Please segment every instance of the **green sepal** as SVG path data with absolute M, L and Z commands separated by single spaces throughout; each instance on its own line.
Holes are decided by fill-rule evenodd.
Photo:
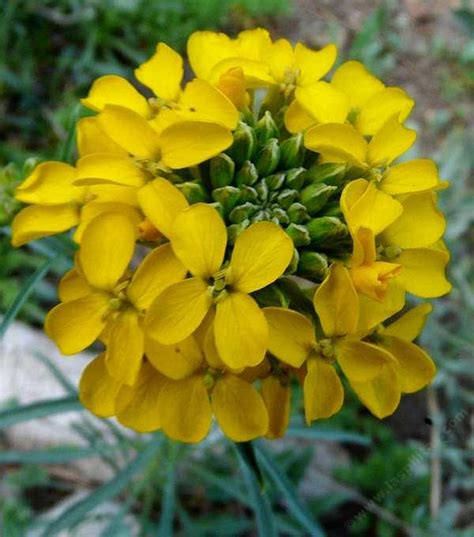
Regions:
M 276 138 L 272 138 L 264 145 L 257 155 L 255 163 L 259 176 L 267 176 L 273 173 L 277 169 L 279 162 L 281 153 L 278 141 Z
M 311 242 L 311 238 L 308 230 L 305 226 L 298 224 L 291 223 L 285 230 L 288 235 L 289 235 L 293 242 L 296 247 L 309 245 Z
M 307 210 L 305 206 L 298 202 L 291 204 L 287 211 L 290 221 L 295 224 L 301 224 L 306 222 L 310 220 L 310 217 Z
M 241 165 L 246 161 L 252 159 L 256 150 L 257 142 L 255 132 L 250 126 L 240 121 L 237 128 L 234 132 L 234 141 L 228 152 L 230 156 L 236 164 Z
M 241 192 L 238 188 L 229 185 L 220 188 L 216 188 L 212 193 L 212 197 L 215 201 L 220 203 L 222 206 L 226 215 L 234 208 L 240 199 Z
M 285 271 L 285 274 L 288 275 L 294 274 L 297 270 L 299 262 L 299 258 L 300 258 L 298 250 L 294 248 L 292 260 L 291 260 L 289 265 Z
M 327 274 L 328 268 L 328 258 L 324 254 L 312 251 L 302 251 L 300 255 L 298 267 L 298 273 L 317 281 L 322 281 Z
M 306 184 L 323 182 L 329 185 L 339 186 L 343 181 L 347 168 L 347 164 L 329 163 L 325 163 L 323 164 L 319 164 L 308 169 L 305 175 L 305 180 Z
M 253 185 L 257 182 L 258 178 L 258 172 L 255 166 L 251 161 L 247 160 L 243 164 L 239 171 L 237 173 L 235 178 L 235 182 L 237 186 L 245 185 L 249 185 L 249 186 Z
M 225 153 L 221 153 L 210 160 L 210 176 L 212 187 L 215 189 L 227 186 L 231 184 L 234 176 L 235 164 L 231 157 Z
M 323 208 L 326 203 L 331 196 L 337 189 L 337 187 L 328 185 L 324 183 L 313 183 L 303 189 L 300 194 L 300 201 L 307 207 L 309 214 L 316 214 L 319 210 Z
M 176 185 L 179 190 L 183 193 L 189 203 L 192 204 L 200 202 L 208 202 L 208 195 L 203 185 L 197 182 L 188 181 L 184 183 L 178 184 Z
M 286 174 L 285 186 L 292 189 L 299 191 L 303 186 L 305 181 L 306 171 L 302 166 L 298 168 L 294 168 L 287 171 Z
M 246 202 L 236 207 L 230 212 L 229 217 L 229 221 L 235 224 L 240 223 L 246 219 L 250 218 L 253 215 L 258 211 L 259 207 L 249 202 Z
M 284 225 L 286 225 L 290 223 L 290 221 L 289 217 L 287 213 L 284 209 L 277 207 L 276 207 L 271 210 L 271 215 L 272 217 L 277 219 L 279 224 Z
M 347 227 L 339 218 L 326 216 L 317 218 L 311 220 L 306 226 L 310 236 L 311 244 L 320 244 L 327 243 L 329 240 L 334 241 L 344 238 L 348 235 L 348 231 Z
M 289 208 L 293 202 L 298 199 L 298 192 L 293 189 L 285 189 L 278 193 L 277 202 L 279 206 L 285 209 Z
M 264 115 L 257 121 L 255 127 L 255 131 L 259 144 L 264 144 L 272 138 L 279 138 L 280 134 L 279 130 L 270 112 L 266 111 Z
M 260 201 L 264 203 L 268 201 L 270 190 L 267 183 L 265 178 L 262 178 L 255 186 L 255 188 L 258 193 Z
M 271 190 L 275 191 L 280 189 L 284 183 L 285 181 L 285 174 L 280 172 L 281 173 L 276 173 L 266 177 L 265 180 L 270 190 Z
M 240 194 L 239 198 L 239 202 L 258 202 L 258 193 L 256 189 L 252 187 L 247 185 L 244 185 L 239 188 Z
M 300 167 L 304 161 L 305 153 L 304 141 L 302 133 L 299 133 L 283 141 L 280 145 L 281 152 L 280 163 L 281 168 L 286 169 Z
M 233 245 L 236 239 L 250 224 L 250 220 L 249 219 L 245 219 L 241 222 L 236 224 L 232 224 L 227 227 L 228 237 L 228 242 Z

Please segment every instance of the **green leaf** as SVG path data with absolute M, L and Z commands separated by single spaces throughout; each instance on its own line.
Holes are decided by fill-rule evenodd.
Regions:
M 22 406 L 11 408 L 0 412 L 0 429 L 4 429 L 22 422 L 49 416 L 56 414 L 74 411 L 82 411 L 84 408 L 75 395 L 67 397 L 42 401 Z
M 163 491 L 161 516 L 159 523 L 158 535 L 161 537 L 173 537 L 173 525 L 176 506 L 176 464 L 177 446 L 172 440 L 168 444 L 169 447 L 168 452 L 169 455 L 167 465 L 166 480 Z
M 61 446 L 44 450 L 26 451 L 19 451 L 15 450 L 0 452 L 0 464 L 63 464 L 72 461 L 98 455 L 97 450 L 89 447 L 68 447 Z
M 76 395 L 77 391 L 75 386 L 60 369 L 50 358 L 43 354 L 39 352 L 34 352 L 33 355 L 50 371 L 53 376 L 58 382 L 65 390 L 68 394 L 72 395 Z
M 277 537 L 276 523 L 272 511 L 270 502 L 266 494 L 259 485 L 258 480 L 252 467 L 242 453 L 246 453 L 241 449 L 239 449 L 239 444 L 235 444 L 236 451 L 239 463 L 249 496 L 250 504 L 255 514 L 257 528 L 257 532 L 260 537 Z
M 151 461 L 155 457 L 163 437 L 159 436 L 153 438 L 131 463 L 125 467 L 112 479 L 96 489 L 85 498 L 77 502 L 67 509 L 57 518 L 47 525 L 41 537 L 51 537 L 58 534 L 61 530 L 69 529 L 73 527 L 83 520 L 86 515 L 102 503 L 118 495 L 129 483 L 133 477 L 144 469 Z
M 320 526 L 313 518 L 306 506 L 299 501 L 297 492 L 287 476 L 281 471 L 271 455 L 270 455 L 261 442 L 256 442 L 253 444 L 256 452 L 257 458 L 263 468 L 267 473 L 281 493 L 290 512 L 294 517 L 309 534 L 314 537 L 321 537 L 325 535 L 324 531 Z
M 7 310 L 0 325 L 0 339 L 2 339 L 7 329 L 29 297 L 37 284 L 44 278 L 60 254 L 58 254 L 53 257 L 45 261 L 29 278 L 16 298 Z
M 371 445 L 371 439 L 366 436 L 360 435 L 356 433 L 352 433 L 343 431 L 320 428 L 312 427 L 307 427 L 303 425 L 290 425 L 287 430 L 286 435 L 290 437 L 294 437 L 315 440 L 325 440 L 337 442 L 344 442 L 366 446 Z

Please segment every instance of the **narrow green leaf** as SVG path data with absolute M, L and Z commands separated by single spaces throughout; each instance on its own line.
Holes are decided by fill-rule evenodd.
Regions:
M 57 518 L 47 525 L 41 537 L 51 537 L 58 534 L 61 530 L 70 529 L 83 520 L 86 515 L 102 503 L 114 497 L 122 491 L 136 474 L 143 470 L 148 463 L 155 457 L 161 442 L 161 437 L 158 438 L 154 437 L 129 465 L 125 467 L 112 479 L 96 489 L 85 498 L 77 502 L 67 509 Z
M 236 448 L 244 459 L 248 465 L 252 470 L 257 479 L 260 488 L 264 488 L 265 485 L 262 473 L 259 465 L 257 461 L 256 456 L 252 442 L 241 442 L 235 444 Z
M 65 447 L 61 446 L 44 450 L 28 451 L 19 451 L 15 450 L 0 452 L 0 464 L 63 464 L 75 460 L 98 456 L 97 450 L 89 447 Z
M 81 110 L 81 105 L 77 104 L 71 111 L 67 127 L 67 136 L 61 149 L 60 152 L 59 160 L 69 163 L 73 163 L 74 151 L 75 153 L 76 131 L 76 124 L 80 116 Z
M 0 325 L 0 339 L 2 339 L 7 329 L 29 297 L 37 284 L 43 279 L 54 263 L 59 256 L 59 253 L 57 255 L 45 261 L 30 277 L 25 283 L 21 291 L 5 313 L 2 321 Z
M 51 359 L 47 356 L 39 352 L 34 352 L 33 355 L 36 358 L 50 371 L 53 376 L 57 381 L 65 390 L 68 394 L 73 395 L 77 395 L 77 391 L 75 386 Z
M 254 511 L 256 519 L 257 530 L 259 537 L 277 537 L 276 523 L 272 511 L 270 502 L 265 492 L 263 492 L 259 485 L 258 480 L 253 470 L 242 453 L 242 449 L 238 449 L 238 444 L 236 444 L 236 451 L 242 473 L 248 492 L 251 506 Z
M 367 446 L 371 444 L 370 438 L 359 434 L 335 430 L 311 427 L 307 427 L 302 425 L 290 425 L 287 430 L 286 435 L 290 437 L 294 437 L 315 440 L 325 440 L 337 442 L 344 442 Z
M 257 442 L 253 444 L 256 452 L 257 458 L 263 468 L 268 474 L 283 497 L 287 506 L 289 511 L 305 530 L 307 530 L 312 537 L 321 537 L 325 535 L 324 531 L 318 523 L 314 521 L 312 515 L 304 504 L 299 501 L 297 492 L 293 485 L 285 474 L 281 472 L 277 464 L 261 442 Z
M 176 507 L 176 462 L 177 446 L 173 441 L 169 441 L 168 458 L 167 465 L 166 480 L 163 491 L 161 510 L 161 515 L 159 523 L 158 535 L 161 537 L 173 537 L 173 524 Z
M 84 409 L 76 396 L 70 396 L 62 398 L 48 400 L 8 409 L 0 412 L 0 430 L 22 422 L 49 416 L 56 414 L 74 411 L 80 411 Z

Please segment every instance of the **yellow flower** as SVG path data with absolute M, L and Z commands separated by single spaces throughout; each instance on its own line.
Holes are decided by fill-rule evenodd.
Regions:
M 106 213 L 98 216 L 91 221 L 84 232 L 78 257 L 79 268 L 67 274 L 60 287 L 60 296 L 63 302 L 52 309 L 47 316 L 45 325 L 46 331 L 64 354 L 75 354 L 92 344 L 105 329 L 107 345 L 105 362 L 111 376 L 120 383 L 133 384 L 136 380 L 144 352 L 144 337 L 141 325 L 141 318 L 151 302 L 165 287 L 184 278 L 186 271 L 174 255 L 169 244 L 158 247 L 146 256 L 130 279 L 124 277 L 134 251 L 136 230 L 128 218 L 118 213 Z
M 170 287 L 157 298 L 148 311 L 146 325 L 151 336 L 164 344 L 173 344 L 186 338 L 196 330 L 209 310 L 215 307 L 214 333 L 218 352 L 227 366 L 234 368 L 256 365 L 263 360 L 268 342 L 268 330 L 264 316 L 250 293 L 269 285 L 281 276 L 291 260 L 293 253 L 292 240 L 275 223 L 263 222 L 253 224 L 237 238 L 228 265 L 223 263 L 228 238 L 225 224 L 214 208 L 204 204 L 196 204 L 183 211 L 175 220 L 172 232 L 169 236 L 174 253 L 193 276 Z
M 434 365 L 426 353 L 406 339 L 397 335 L 397 325 L 370 340 L 371 333 L 360 330 L 359 317 L 360 304 L 348 270 L 336 263 L 331 266 L 328 276 L 315 293 L 313 300 L 314 307 L 323 331 L 324 338 L 318 340 L 310 320 L 298 312 L 281 308 L 265 308 L 264 312 L 270 327 L 270 338 L 269 351 L 280 360 L 294 367 L 300 367 L 306 363 L 307 372 L 304 381 L 304 396 L 306 420 L 308 424 L 315 419 L 326 418 L 338 412 L 343 404 L 343 388 L 335 367 L 336 361 L 362 402 L 378 417 L 384 417 L 392 413 L 398 405 L 401 392 L 410 392 L 419 390 L 431 380 L 435 371 Z M 420 324 L 418 318 L 400 321 L 410 335 L 412 326 Z
M 414 105 L 414 101 L 401 88 L 395 87 L 387 87 L 378 79 L 369 73 L 361 63 L 354 61 L 349 61 L 342 64 L 335 72 L 330 83 L 320 82 L 309 87 L 298 88 L 295 93 L 295 99 L 290 105 L 285 116 L 285 123 L 290 132 L 298 132 L 316 124 L 331 122 L 343 123 L 348 119 L 360 133 L 365 136 L 375 135 L 385 123 L 393 116 L 401 125 L 408 117 Z

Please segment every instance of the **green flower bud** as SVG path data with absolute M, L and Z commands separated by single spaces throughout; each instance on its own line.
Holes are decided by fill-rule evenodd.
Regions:
M 295 203 L 291 204 L 287 211 L 290 221 L 295 224 L 301 224 L 306 222 L 311 219 L 305 206 L 298 202 Z
M 215 189 L 226 186 L 231 184 L 234 176 L 235 164 L 233 160 L 225 153 L 222 153 L 210 160 L 210 176 L 212 187 Z
M 269 176 L 265 178 L 266 183 L 268 186 L 270 190 L 279 190 L 282 186 L 285 180 L 285 174 L 283 173 L 277 173 Z
M 281 157 L 280 164 L 282 168 L 287 169 L 301 166 L 304 160 L 305 154 L 305 150 L 302 133 L 298 133 L 281 143 L 280 147 L 281 151 Z
M 278 194 L 277 199 L 278 205 L 285 209 L 288 209 L 293 202 L 297 199 L 298 199 L 298 193 L 296 190 L 290 189 L 284 189 Z
M 384 255 L 386 259 L 391 260 L 396 259 L 402 253 L 402 249 L 399 246 L 395 245 L 387 245 L 383 250 L 383 255 Z
M 256 212 L 250 219 L 251 223 L 254 223 L 262 221 L 268 221 L 273 220 L 273 219 L 269 211 L 265 209 Z M 274 222 L 277 223 L 279 222 Z
M 290 223 L 290 220 L 286 211 L 281 208 L 277 207 L 271 210 L 271 215 L 272 217 L 277 219 L 279 224 L 285 225 Z
M 311 241 L 311 238 L 307 228 L 302 225 L 292 223 L 286 228 L 286 232 L 292 240 L 295 246 L 296 247 L 309 245 Z
M 166 175 L 166 179 L 170 181 L 172 184 L 177 185 L 182 183 L 185 182 L 184 178 L 176 173 L 170 173 Z
M 179 184 L 176 185 L 186 198 L 189 203 L 192 204 L 200 202 L 204 202 L 208 201 L 208 196 L 206 190 L 201 183 L 193 182 L 189 182 L 191 181 Z
M 304 183 L 306 171 L 304 167 L 295 168 L 287 171 L 286 176 L 285 186 L 294 190 L 299 191 L 302 187 Z
M 239 201 L 242 202 L 258 202 L 258 193 L 256 189 L 250 186 L 244 185 L 239 188 L 240 194 Z
M 325 205 L 323 209 L 320 213 L 321 216 L 332 216 L 337 217 L 339 218 L 343 216 L 342 213 L 339 200 L 335 201 L 330 201 Z
M 253 156 L 255 152 L 257 143 L 255 132 L 252 128 L 245 123 L 239 122 L 237 129 L 234 132 L 234 141 L 228 152 L 231 158 L 238 164 L 243 164 L 246 160 L 250 160 Z
M 268 201 L 269 195 L 270 190 L 266 182 L 266 178 L 262 178 L 255 186 L 256 191 L 257 190 L 259 197 L 260 201 L 264 203 Z
M 231 225 L 227 227 L 228 235 L 228 243 L 233 244 L 242 231 L 244 231 L 250 224 L 250 220 L 248 219 L 244 219 L 243 221 L 237 224 L 231 224 Z
M 237 186 L 246 185 L 251 185 L 255 184 L 258 179 L 258 174 L 257 170 L 255 166 L 252 162 L 247 160 L 248 161 L 244 162 L 240 170 L 237 172 L 235 180 Z
M 280 133 L 278 128 L 270 112 L 266 111 L 264 115 L 258 120 L 255 126 L 255 131 L 257 138 L 258 142 L 263 145 L 272 138 L 279 138 Z
M 212 197 L 215 201 L 220 203 L 224 209 L 224 213 L 227 214 L 235 207 L 240 198 L 240 191 L 238 188 L 229 185 L 220 188 L 216 188 L 212 193 Z
M 298 267 L 298 272 L 303 275 L 310 277 L 321 282 L 327 274 L 328 268 L 328 258 L 324 254 L 312 251 L 302 251 L 300 255 Z
M 237 224 L 242 222 L 242 221 L 251 217 L 259 208 L 258 206 L 253 204 L 247 201 L 246 203 L 239 205 L 232 210 L 229 215 L 229 220 L 233 223 Z
M 314 183 L 323 182 L 330 185 L 335 185 L 337 186 L 341 184 L 347 168 L 346 164 L 329 163 L 325 163 L 314 166 L 306 171 L 305 177 L 306 183 Z
M 325 216 L 324 217 L 316 218 L 312 220 L 306 225 L 311 239 L 311 244 L 322 244 L 328 242 L 329 240 L 333 242 L 345 237 L 348 235 L 347 227 L 339 218 Z
M 309 185 L 302 190 L 300 194 L 300 200 L 307 208 L 310 214 L 315 214 L 324 206 L 330 197 L 338 188 L 334 186 L 329 186 L 323 183 L 315 183 Z
M 258 172 L 260 176 L 267 176 L 271 174 L 275 171 L 278 166 L 280 158 L 280 149 L 279 144 L 277 139 L 273 138 L 266 143 L 257 155 L 255 163 Z
M 225 218 L 225 214 L 223 206 L 218 202 L 214 202 L 207 204 L 217 210 L 222 218 Z
M 299 258 L 300 258 L 298 250 L 295 248 L 294 250 L 292 259 L 289 265 L 285 271 L 285 274 L 289 275 L 290 274 L 294 274 L 297 270 L 299 262 Z

